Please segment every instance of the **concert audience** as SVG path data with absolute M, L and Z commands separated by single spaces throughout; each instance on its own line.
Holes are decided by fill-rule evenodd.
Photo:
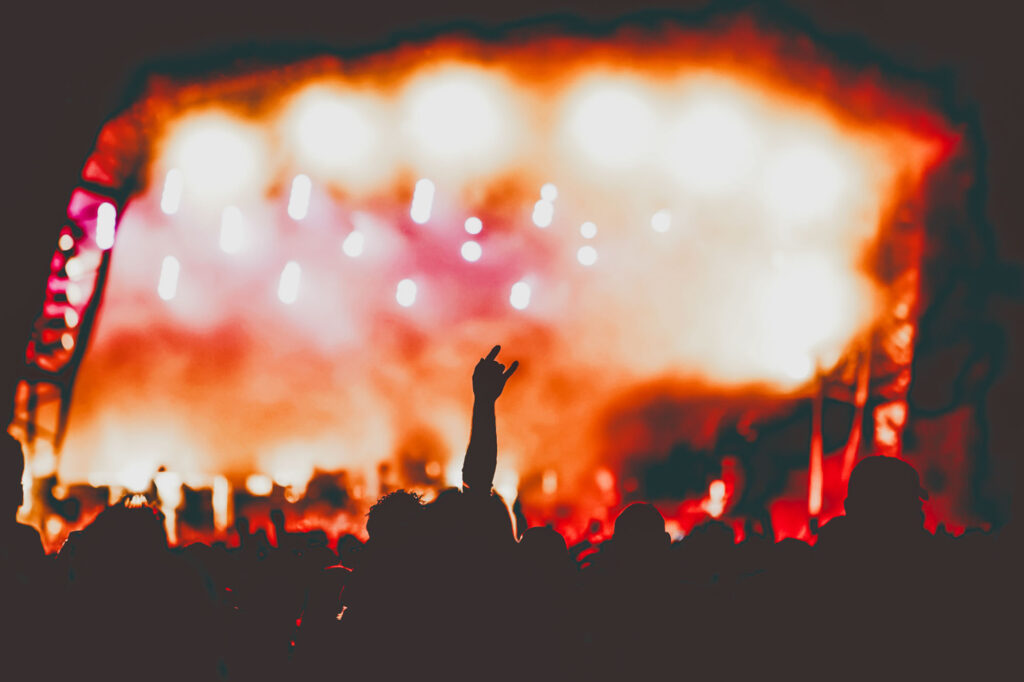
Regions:
M 16 522 L 24 463 L 19 443 L 5 434 L 0 450 L 0 577 L 3 593 L 5 679 L 219 680 L 364 679 L 632 680 L 845 677 L 893 679 L 1009 677 L 1018 625 L 1001 620 L 1018 612 L 1010 589 L 1020 581 L 1005 560 L 1004 536 L 972 532 L 957 538 L 924 531 L 921 499 L 927 496 L 913 467 L 895 458 L 866 457 L 851 475 L 844 514 L 820 528 L 815 545 L 750 533 L 737 545 L 731 527 L 713 520 L 673 543 L 657 508 L 637 502 L 621 510 L 611 538 L 578 563 L 562 536 L 549 527 L 517 528 L 505 500 L 491 490 L 498 456 L 494 406 L 519 363 L 500 364 L 497 345 L 474 369 L 472 429 L 463 467 L 463 488 L 443 490 L 430 504 L 402 489 L 384 496 L 368 511 L 366 545 L 347 535 L 331 551 L 324 532 L 289 533 L 280 512 L 272 513 L 273 541 L 240 517 L 236 522 L 240 545 L 169 547 L 160 512 L 137 497 L 109 506 L 86 529 L 72 534 L 56 556 L 45 557 L 36 530 Z

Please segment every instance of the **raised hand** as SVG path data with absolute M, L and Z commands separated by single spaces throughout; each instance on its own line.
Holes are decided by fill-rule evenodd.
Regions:
M 484 400 L 495 401 L 501 394 L 508 379 L 518 368 L 519 362 L 515 361 L 507 368 L 496 360 L 501 345 L 496 345 L 491 350 L 489 354 L 477 363 L 472 378 L 474 394 L 477 400 Z

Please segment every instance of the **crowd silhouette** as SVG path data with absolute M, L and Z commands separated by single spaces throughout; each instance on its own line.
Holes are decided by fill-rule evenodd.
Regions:
M 445 489 L 429 504 L 404 489 L 385 495 L 368 511 L 366 545 L 348 535 L 332 550 L 324 532 L 289 533 L 280 512 L 273 513 L 274 543 L 238 518 L 239 544 L 169 546 L 160 511 L 132 496 L 108 507 L 85 529 L 72 533 L 57 555 L 45 556 L 37 531 L 16 521 L 24 462 L 19 442 L 4 434 L 0 468 L 0 583 L 3 593 L 3 680 L 370 680 L 445 679 L 459 680 L 864 679 L 1005 679 L 1013 669 L 1017 578 L 1005 533 L 927 534 L 920 500 L 926 495 L 913 468 L 898 458 L 864 457 L 850 478 L 844 514 L 821 527 L 815 544 L 751 534 L 736 544 L 731 527 L 713 520 L 673 543 L 657 508 L 644 502 L 628 505 L 616 518 L 613 537 L 579 562 L 558 532 L 545 526 L 516 530 L 506 502 L 491 489 L 498 455 L 494 406 L 519 364 L 502 365 L 497 345 L 474 369 L 472 429 L 463 465 L 463 489 Z

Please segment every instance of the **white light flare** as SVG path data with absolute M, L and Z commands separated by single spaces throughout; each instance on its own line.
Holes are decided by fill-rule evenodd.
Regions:
M 409 135 L 414 146 L 414 152 L 431 164 L 457 162 L 477 167 L 499 161 L 512 149 L 510 133 L 515 124 L 508 112 L 514 108 L 507 94 L 508 86 L 494 73 L 459 66 L 446 68 L 417 77 L 408 85 L 405 95 L 405 108 L 403 128 Z
M 342 249 L 345 254 L 352 258 L 358 257 L 363 253 L 365 244 L 365 236 L 358 230 L 352 230 L 342 243 Z
M 788 225 L 805 223 L 829 217 L 839 206 L 848 187 L 849 174 L 840 150 L 829 149 L 823 144 L 801 143 L 783 151 L 770 161 L 766 169 L 763 187 L 763 199 L 768 210 L 779 222 Z
M 167 215 L 173 215 L 179 210 L 183 192 L 184 184 L 184 178 L 182 172 L 176 168 L 171 168 L 166 174 L 162 193 L 160 206 L 163 213 Z
M 588 267 L 594 265 L 597 261 L 598 255 L 596 249 L 592 246 L 586 245 L 579 248 L 577 252 L 577 259 L 580 264 Z
M 164 161 L 180 171 L 183 191 L 205 203 L 222 203 L 243 195 L 254 195 L 263 189 L 269 170 L 267 145 L 260 127 L 217 109 L 189 115 L 180 120 L 172 131 L 167 141 Z M 168 201 L 171 207 L 178 202 Z
M 295 303 L 298 297 L 301 280 L 301 268 L 297 262 L 293 261 L 289 261 L 284 267 L 280 276 L 278 288 L 278 297 L 281 302 L 288 305 Z
M 477 217 L 468 217 L 464 224 L 464 228 L 467 233 L 473 235 L 479 234 L 482 230 L 483 226 L 481 219 Z
M 417 181 L 414 190 L 410 211 L 410 216 L 413 221 L 418 224 L 424 224 L 429 221 L 432 209 L 435 191 L 434 183 L 430 180 L 425 178 Z
M 521 280 L 512 285 L 510 293 L 509 301 L 513 308 L 519 310 L 523 310 L 527 308 L 530 302 L 531 296 L 531 286 L 526 282 Z
M 231 522 L 230 517 L 230 496 L 231 488 L 228 479 L 222 475 L 216 475 L 213 481 L 212 498 L 213 516 L 214 528 L 219 532 L 223 532 L 227 530 Z
M 586 221 L 580 225 L 580 233 L 583 238 L 588 239 L 593 239 L 597 233 L 597 228 L 596 224 L 590 221 Z
M 540 194 L 541 198 L 550 202 L 554 202 L 558 197 L 558 188 L 552 183 L 548 182 L 541 187 Z
M 369 97 L 342 89 L 318 84 L 309 87 L 297 94 L 290 104 L 290 112 L 286 119 L 289 126 L 288 134 L 294 141 L 298 162 L 305 166 L 332 176 L 347 177 L 370 164 L 378 162 L 379 132 L 374 122 L 379 115 L 377 104 Z
M 717 194 L 736 189 L 755 167 L 759 152 L 759 137 L 753 123 L 744 111 L 742 102 L 727 99 L 723 96 L 708 93 L 695 95 L 669 129 L 663 153 L 663 159 L 669 171 L 685 188 L 698 193 Z
M 627 170 L 636 166 L 649 157 L 657 124 L 657 118 L 646 94 L 635 83 L 599 80 L 595 78 L 570 96 L 566 126 L 566 132 L 574 146 L 589 160 L 608 169 Z
M 98 247 L 104 250 L 109 250 L 114 244 L 117 213 L 116 208 L 112 203 L 104 202 L 98 208 L 96 225 L 95 240 Z
M 463 243 L 461 249 L 461 255 L 463 259 L 469 262 L 477 262 L 481 257 L 482 253 L 482 249 L 479 243 L 472 240 L 470 240 Z
M 542 198 L 535 203 L 532 215 L 532 220 L 537 227 L 542 228 L 547 228 L 552 224 L 554 212 L 554 206 L 552 202 Z
M 671 212 L 666 209 L 662 209 L 653 214 L 651 220 L 651 228 L 655 231 L 661 233 L 665 233 L 671 228 L 672 220 Z
M 293 178 L 287 211 L 289 216 L 294 220 L 299 221 L 304 219 L 308 212 L 311 194 L 312 184 L 311 179 L 306 174 L 298 174 Z
M 406 278 L 399 282 L 396 289 L 396 300 L 398 304 L 404 307 L 411 307 L 415 302 L 417 297 L 418 289 L 416 282 L 411 279 Z
M 166 256 L 163 260 L 158 283 L 158 294 L 162 300 L 169 301 L 175 297 L 177 290 L 180 271 L 180 262 L 173 256 Z
M 85 268 L 82 261 L 79 257 L 74 257 L 67 260 L 64 265 L 64 269 L 68 279 L 73 280 L 79 279 L 84 274 Z
M 247 491 L 252 495 L 257 496 L 267 496 L 272 492 L 274 483 L 272 478 L 265 474 L 250 474 L 246 479 L 245 483 Z
M 70 234 L 66 233 L 61 235 L 58 241 L 58 248 L 62 251 L 70 251 L 74 246 L 74 238 Z
M 875 295 L 873 285 L 836 257 L 822 254 L 787 254 L 776 260 L 776 265 L 760 279 L 758 285 L 751 290 L 751 305 L 757 317 L 756 328 L 760 330 L 757 342 L 766 369 L 774 368 L 780 381 L 794 386 L 812 378 L 819 359 L 837 349 L 842 350 L 872 312 Z
M 237 253 L 242 250 L 244 243 L 244 230 L 243 217 L 241 212 L 236 206 L 228 206 L 223 209 L 221 219 L 221 225 L 219 241 L 220 248 L 226 253 L 231 254 Z

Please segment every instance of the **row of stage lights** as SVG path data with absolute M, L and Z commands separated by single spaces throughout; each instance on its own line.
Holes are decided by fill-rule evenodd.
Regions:
M 222 210 L 219 240 L 220 249 L 232 255 L 241 251 L 245 243 L 243 214 L 236 206 L 227 206 Z M 412 221 L 420 225 L 426 224 L 431 218 L 436 188 L 431 180 L 424 178 L 416 182 L 409 212 Z M 298 174 L 292 180 L 287 211 L 290 218 L 299 222 L 307 216 L 312 190 L 312 182 L 308 175 Z M 559 189 L 552 183 L 545 183 L 540 190 L 540 197 L 533 206 L 532 221 L 537 228 L 546 229 L 552 225 Z M 160 205 L 164 214 L 173 215 L 179 210 L 185 182 L 180 170 L 172 169 L 166 173 Z M 288 261 L 280 274 L 277 294 L 281 303 L 292 304 L 297 300 L 301 281 L 301 267 L 296 261 Z M 163 259 L 157 288 L 159 296 L 167 302 L 175 297 L 181 270 L 180 260 L 170 255 Z M 510 286 L 509 303 L 514 309 L 523 310 L 529 306 L 532 291 L 529 282 L 521 280 Z M 415 304 L 419 287 L 413 279 L 405 278 L 396 285 L 395 300 L 404 308 Z M 342 249 L 346 256 L 356 258 L 363 254 L 365 235 L 355 228 L 343 240 Z M 464 260 L 471 263 L 479 261 L 483 254 L 482 246 L 473 238 L 461 243 L 460 254 Z M 654 231 L 664 233 L 671 228 L 671 213 L 664 208 L 653 215 L 649 224 Z M 582 266 L 590 267 L 597 263 L 598 253 L 594 246 L 585 244 L 577 250 L 576 259 Z M 484 228 L 480 217 L 470 216 L 464 221 L 464 229 L 469 236 L 479 235 Z M 584 239 L 591 240 L 597 236 L 597 225 L 591 221 L 584 221 L 578 230 Z
M 549 103 L 550 94 L 524 92 L 495 73 L 466 66 L 448 66 L 414 78 L 398 101 L 317 82 L 298 91 L 288 102 L 273 138 L 286 140 L 297 164 L 347 185 L 382 185 L 396 167 L 409 163 L 425 175 L 459 173 L 480 176 L 512 163 L 534 141 L 587 173 L 600 169 L 632 173 L 653 163 L 652 172 L 695 192 L 717 195 L 740 187 L 762 163 L 767 198 L 787 211 L 793 199 L 808 195 L 831 195 L 840 189 L 847 164 L 833 154 L 834 131 L 808 124 L 801 107 L 764 92 L 759 85 L 705 74 L 659 85 L 638 78 L 598 73 L 584 75 L 556 99 L 555 139 L 542 141 L 543 131 L 531 129 L 524 111 L 537 110 L 529 98 L 540 95 Z M 272 168 L 269 138 L 261 128 L 219 109 L 187 113 L 171 131 L 164 162 L 185 172 L 183 180 L 222 198 L 268 178 Z
M 312 176 L 356 190 L 386 187 L 399 167 L 413 168 L 419 175 L 459 183 L 467 177 L 485 177 L 501 168 L 514 169 L 519 161 L 552 162 L 573 177 L 591 177 L 602 170 L 626 173 L 625 182 L 669 182 L 673 194 L 683 191 L 721 199 L 737 191 L 757 193 L 773 221 L 807 223 L 827 218 L 857 182 L 861 158 L 826 117 L 812 117 L 804 104 L 791 102 L 764 90 L 762 85 L 706 74 L 659 85 L 634 78 L 597 73 L 583 76 L 560 96 L 552 141 L 517 114 L 537 94 L 520 90 L 496 74 L 477 68 L 450 66 L 412 79 L 405 95 L 396 100 L 320 83 L 310 84 L 291 97 L 277 123 L 247 121 L 218 108 L 186 112 L 169 130 L 160 166 L 181 170 L 169 175 L 164 197 L 173 206 L 186 186 L 201 199 L 219 206 L 266 188 L 283 156 L 272 149 L 272 140 L 283 140 L 295 166 L 306 169 Z M 303 186 L 294 186 L 289 215 L 302 215 L 311 187 L 306 175 Z M 533 215 L 537 225 L 550 221 L 551 205 L 538 201 Z M 430 194 L 425 190 L 412 212 L 414 218 L 429 212 Z

